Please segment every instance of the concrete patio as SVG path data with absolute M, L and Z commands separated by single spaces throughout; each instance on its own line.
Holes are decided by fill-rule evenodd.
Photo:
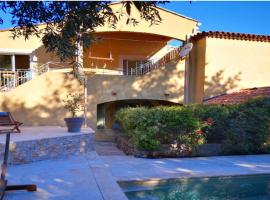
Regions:
M 250 174 L 261 174 L 270 173 L 270 155 L 230 156 L 186 158 L 150 159 L 137 158 L 124 155 L 121 151 L 117 149 L 114 143 L 93 141 L 93 132 L 86 130 L 80 134 L 67 133 L 65 129 L 60 127 L 44 127 L 31 129 L 23 128 L 23 134 L 14 134 L 12 137 L 12 143 L 19 145 L 25 142 L 30 145 L 37 144 L 40 146 L 46 139 L 45 146 L 49 155 L 51 152 L 50 148 L 55 148 L 60 145 L 70 148 L 70 143 L 60 143 L 68 139 L 76 142 L 75 148 L 80 150 L 81 144 L 80 140 L 76 141 L 73 137 L 87 137 L 92 148 L 87 147 L 88 150 L 78 154 L 74 151 L 75 154 L 61 154 L 55 157 L 46 156 L 40 157 L 44 160 L 27 164 L 13 165 L 9 166 L 7 177 L 10 184 L 37 184 L 38 188 L 38 192 L 15 191 L 17 192 L 7 192 L 5 200 L 76 200 L 128 200 L 117 183 L 117 181 L 146 180 L 154 180 L 172 178 L 208 176 L 220 176 Z M 1 135 L 0 140 L 0 145 L 5 140 Z M 66 150 L 57 149 L 62 152 Z M 47 144 L 47 140 L 52 141 Z M 25 146 L 26 150 L 30 147 Z M 26 155 L 28 151 L 24 151 Z
M 56 200 L 72 200 L 76 199 L 85 200 L 126 200 L 126 198 L 115 181 L 140 180 L 188 177 L 195 176 L 206 176 L 252 174 L 259 174 L 270 173 L 270 155 L 233 156 L 198 158 L 159 159 L 143 159 L 120 155 L 118 156 L 99 156 L 94 151 L 86 155 L 75 156 L 64 159 L 43 161 L 30 164 L 21 165 L 17 165 L 9 167 L 8 176 L 10 184 L 30 183 L 34 183 L 38 185 L 38 191 L 32 193 L 23 191 L 19 192 L 8 192 L 6 196 L 6 200 L 32 200 L 36 199 L 45 200 L 49 199 Z

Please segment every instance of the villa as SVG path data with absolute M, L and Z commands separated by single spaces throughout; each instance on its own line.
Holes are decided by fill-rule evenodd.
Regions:
M 90 48 L 81 50 L 81 61 L 84 71 L 86 83 L 84 87 L 69 73 L 70 69 L 67 63 L 61 63 L 55 54 L 47 53 L 41 41 L 34 37 L 25 41 L 23 37 L 12 40 L 10 30 L 0 30 L 0 110 L 7 110 L 12 112 L 16 119 L 29 126 L 63 125 L 63 118 L 68 115 L 63 108 L 62 101 L 68 93 L 77 92 L 84 93 L 86 98 L 85 114 L 87 121 L 87 126 L 98 130 L 97 133 L 108 133 L 114 122 L 115 111 L 122 107 L 128 106 L 145 105 L 153 106 L 160 105 L 179 105 L 191 103 L 202 103 L 204 99 L 243 88 L 262 87 L 269 86 L 270 46 L 270 36 L 221 32 L 199 32 L 199 22 L 195 20 L 159 7 L 158 9 L 163 22 L 151 26 L 143 20 L 136 26 L 126 24 L 126 18 L 122 17 L 118 22 L 115 29 L 106 25 L 98 28 L 93 34 L 101 38 L 100 42 L 94 43 Z M 193 43 L 193 48 L 189 55 L 183 58 L 178 57 L 181 46 L 187 43 Z M 114 10 L 121 10 L 120 4 L 116 3 L 111 5 Z M 172 41 L 180 46 L 171 46 Z
M 132 17 L 139 21 L 138 25 L 127 24 L 127 17 L 124 13 L 113 27 L 106 23 L 90 33 L 98 40 L 87 48 L 79 47 L 79 55 L 76 59 L 81 65 L 81 82 L 72 71 L 71 60 L 62 63 L 57 55 L 47 52 L 40 38 L 32 37 L 26 40 L 22 37 L 12 39 L 11 29 L 0 30 L 0 119 L 2 117 L 0 135 L 0 156 L 3 160 L 0 182 L 0 199 L 6 198 L 16 200 L 57 200 L 92 199 L 96 200 L 181 199 L 268 199 L 270 182 L 270 140 L 269 136 L 270 102 L 270 36 L 217 31 L 200 32 L 200 21 L 157 7 L 162 22 L 151 25 L 140 18 L 140 14 L 135 7 L 131 7 Z M 83 94 L 84 105 L 79 114 L 85 118 L 84 128 L 80 131 L 69 132 L 64 125 L 64 118 L 71 116 L 65 109 L 64 102 L 69 94 Z M 121 13 L 123 8 L 121 2 L 109 4 L 115 13 Z M 16 189 L 29 191 L 7 192 Z M 41 24 L 37 26 L 41 29 L 45 26 Z M 32 185 L 16 185 L 24 183 Z M 76 7 L 80 12 L 82 7 Z

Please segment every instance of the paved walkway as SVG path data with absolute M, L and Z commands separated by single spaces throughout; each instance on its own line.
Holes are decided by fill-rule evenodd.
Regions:
M 116 152 L 115 147 L 111 144 L 106 144 L 96 144 L 97 150 L 100 154 L 99 155 L 94 151 L 85 155 L 73 156 L 64 159 L 43 161 L 37 162 L 30 164 L 10 166 L 8 170 L 8 178 L 10 184 L 34 183 L 38 185 L 38 192 L 7 192 L 6 199 L 11 200 L 82 200 L 127 200 L 116 181 L 127 180 L 146 180 L 153 179 L 176 178 L 194 176 L 205 176 L 228 175 L 270 173 L 270 155 L 242 156 L 203 157 L 197 158 L 159 159 L 145 159 L 122 155 L 108 155 L 109 148 Z
M 99 158 L 97 154 L 94 151 L 84 156 L 72 156 L 65 159 L 41 161 L 29 164 L 10 166 L 8 169 L 8 176 L 9 184 L 37 184 L 38 188 L 38 192 L 28 192 L 24 191 L 8 192 L 7 191 L 5 200 L 81 200 L 128 200 L 125 196 L 107 168 L 105 167 L 103 162 Z

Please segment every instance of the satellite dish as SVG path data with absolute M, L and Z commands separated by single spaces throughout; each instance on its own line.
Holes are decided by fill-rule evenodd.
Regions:
M 192 50 L 193 46 L 193 44 L 192 43 L 188 43 L 184 45 L 181 49 L 179 54 L 181 58 L 182 58 L 188 55 L 191 50 Z

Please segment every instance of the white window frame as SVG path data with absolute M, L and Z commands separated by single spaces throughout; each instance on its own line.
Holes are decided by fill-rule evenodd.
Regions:
M 133 61 L 142 60 L 143 62 L 143 60 L 147 61 L 149 59 L 145 56 L 135 55 L 121 55 L 119 58 L 119 63 L 120 69 L 118 70 L 120 70 L 122 75 L 124 75 L 124 60 L 128 60 Z

